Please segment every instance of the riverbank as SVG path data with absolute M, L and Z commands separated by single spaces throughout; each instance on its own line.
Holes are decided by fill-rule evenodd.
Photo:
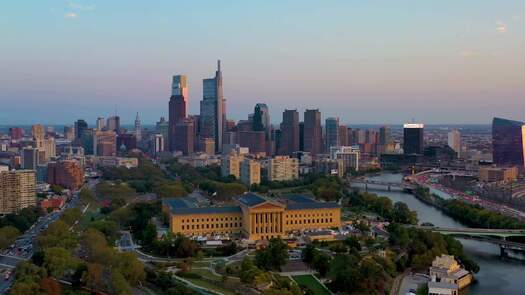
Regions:
M 469 286 L 466 290 L 462 290 L 461 294 L 491 295 L 494 294 L 523 294 L 523 277 L 525 277 L 525 264 L 519 261 L 501 258 L 499 246 L 491 243 L 473 240 L 469 240 L 458 238 L 461 243 L 466 254 L 470 256 L 480 267 L 480 271 L 475 276 L 477 280 L 476 284 Z M 417 211 L 420 223 L 428 222 L 440 227 L 459 228 L 465 228 L 469 226 L 446 214 L 440 209 L 434 206 L 428 204 L 408 193 L 399 191 L 375 191 L 379 195 L 387 197 L 394 202 L 402 202 L 406 203 L 410 210 Z M 401 182 L 404 176 L 400 174 L 383 173 L 382 175 L 376 176 L 372 180 L 388 182 Z M 374 190 L 369 186 L 369 191 Z

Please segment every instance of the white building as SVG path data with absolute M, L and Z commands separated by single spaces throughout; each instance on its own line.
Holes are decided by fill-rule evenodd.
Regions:
M 461 139 L 461 135 L 459 131 L 457 130 L 453 130 L 448 133 L 448 146 L 454 150 L 457 154 L 459 159 L 460 155 L 461 157 L 462 144 Z

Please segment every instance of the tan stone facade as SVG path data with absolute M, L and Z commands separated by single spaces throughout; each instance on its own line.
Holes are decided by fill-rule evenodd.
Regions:
M 239 206 L 225 207 L 218 207 L 194 208 L 184 207 L 179 200 L 175 200 L 171 205 L 168 200 L 164 202 L 163 209 L 170 215 L 170 230 L 175 233 L 182 233 L 188 236 L 203 236 L 221 234 L 239 234 L 250 240 L 265 240 L 277 237 L 282 237 L 293 231 L 308 230 L 337 227 L 341 226 L 341 217 L 340 208 L 337 204 L 320 202 L 305 198 L 305 203 L 292 202 L 277 200 L 269 200 L 254 194 L 248 193 L 236 199 Z
M 8 171 L 0 172 L 0 214 L 16 213 L 22 209 L 27 207 L 36 205 L 36 174 L 34 170 L 19 170 L 15 171 Z

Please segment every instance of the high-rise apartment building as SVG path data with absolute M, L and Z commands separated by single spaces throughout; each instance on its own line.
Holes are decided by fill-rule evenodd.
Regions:
M 341 125 L 340 124 L 338 133 L 339 137 L 339 146 L 347 146 L 349 145 L 348 128 L 347 126 Z
M 330 117 L 332 118 L 327 118 L 325 122 L 325 131 L 326 129 L 325 136 L 325 141 L 326 141 L 325 145 L 326 149 L 324 150 L 329 151 L 331 146 L 339 146 L 340 142 L 340 136 L 339 132 L 340 128 L 339 123 L 339 118 L 338 118 Z
M 268 181 L 286 181 L 296 179 L 298 179 L 299 175 L 299 160 L 296 158 L 292 158 L 288 156 L 275 156 L 269 160 L 268 171 Z
M 322 135 L 321 118 L 321 114 L 318 109 L 314 109 L 310 110 L 306 110 L 304 113 L 304 151 L 309 152 L 313 155 L 316 155 L 322 152 Z
M 521 169 L 524 169 L 525 161 L 525 123 L 501 118 L 494 118 L 492 124 L 492 137 L 493 157 L 493 161 L 496 165 L 503 166 L 517 166 Z
M 266 136 L 264 131 L 238 131 L 238 142 L 241 147 L 245 147 L 249 148 L 250 152 L 253 154 L 262 153 L 266 153 Z
M 201 137 L 206 138 L 213 138 L 215 142 L 215 151 L 220 152 L 222 146 L 222 142 L 225 114 L 225 101 L 223 95 L 223 81 L 220 62 L 220 59 L 218 62 L 218 67 L 214 78 L 203 79 L 203 99 L 200 105 L 200 115 Z
M 459 130 L 453 130 L 448 133 L 448 145 L 451 149 L 455 151 L 457 155 L 457 157 L 461 157 L 462 144 L 461 141 L 461 134 Z
M 280 132 L 279 149 L 278 153 L 282 155 L 291 155 L 295 152 L 299 150 L 299 113 L 295 110 L 285 110 L 283 113 L 283 120 L 280 127 Z
M 221 175 L 224 177 L 228 177 L 226 176 L 233 175 L 236 179 L 240 179 L 240 173 L 241 163 L 244 159 L 244 155 L 237 153 L 233 152 L 228 155 L 223 156 L 221 163 Z
M 424 124 L 416 123 L 405 123 L 404 127 L 403 146 L 404 154 L 422 154 L 424 147 Z
M 240 181 L 249 186 L 250 186 L 254 184 L 260 184 L 261 180 L 261 167 L 260 163 L 252 159 L 245 159 L 241 162 L 240 175 Z
M 381 126 L 379 130 L 379 144 L 384 145 L 390 144 L 393 142 L 392 139 L 390 129 L 388 126 Z
M 68 189 L 73 190 L 79 189 L 82 185 L 84 180 L 84 173 L 83 168 L 78 161 L 74 160 L 64 160 L 59 162 L 50 162 L 47 167 L 47 182 L 50 184 L 56 184 Z
M 172 92 L 169 103 L 169 150 L 174 152 L 176 149 L 176 127 L 179 122 L 183 120 L 187 117 L 188 97 L 188 90 L 187 77 L 184 75 L 177 75 L 173 76 L 172 83 Z
M 338 166 L 340 171 L 338 171 L 340 176 L 343 176 L 352 171 L 358 171 L 359 168 L 360 150 L 358 147 L 348 146 L 341 146 L 337 147 L 330 147 L 330 158 L 333 160 L 337 160 L 340 164 Z
M 27 207 L 36 205 L 36 172 L 33 170 L 14 170 L 10 171 L 4 171 L 0 172 L 0 215 L 19 212 L 22 209 Z

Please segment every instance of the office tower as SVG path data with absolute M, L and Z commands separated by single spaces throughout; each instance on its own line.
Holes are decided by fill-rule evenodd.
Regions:
M 162 134 L 156 134 L 154 135 L 153 152 L 156 156 L 157 155 L 162 152 L 164 152 L 165 143 L 164 142 L 164 138 Z
M 291 155 L 295 152 L 299 150 L 299 113 L 295 110 L 285 110 L 283 113 L 283 120 L 280 127 L 281 131 L 280 133 L 279 154 L 284 155 Z
M 47 183 L 52 184 L 59 185 L 67 189 L 71 190 L 75 190 L 79 189 L 82 185 L 84 180 L 84 173 L 83 168 L 78 161 L 74 160 L 65 160 L 58 162 L 50 162 L 47 166 Z
M 163 137 L 164 142 L 164 146 L 163 150 L 166 151 L 170 150 L 169 149 L 169 122 L 164 119 L 166 118 L 162 117 L 161 117 L 159 121 L 156 124 L 156 132 L 162 135 Z
M 71 126 L 64 126 L 64 135 L 65 139 L 72 141 L 75 140 L 75 128 Z
M 448 146 L 456 152 L 458 159 L 461 155 L 461 150 L 462 146 L 461 139 L 461 135 L 459 131 L 460 130 L 453 130 L 448 133 Z
M 117 140 L 116 133 L 111 130 L 106 131 L 95 131 L 93 141 L 93 151 L 94 155 L 99 156 L 115 156 L 117 148 Z
M 22 209 L 27 207 L 36 205 L 36 174 L 34 170 L 14 170 L 10 171 L 4 171 L 0 172 L 0 215 L 19 212 Z
M 267 105 L 263 103 L 257 103 L 254 109 L 253 120 L 253 130 L 256 131 L 265 131 L 265 137 L 268 141 L 271 137 L 271 127 L 269 110 Z
M 251 153 L 255 154 L 258 153 L 266 153 L 266 137 L 265 131 L 238 131 L 238 142 L 241 147 L 248 147 Z
M 378 133 L 374 130 L 369 129 L 365 130 L 365 143 L 368 144 L 377 144 L 378 142 Z
M 24 147 L 22 155 L 23 161 L 22 168 L 28 170 L 36 170 L 36 168 L 38 164 L 38 150 L 32 147 Z
M 129 151 L 137 148 L 137 140 L 135 134 L 129 134 L 123 133 L 125 134 L 119 134 L 117 135 L 116 148 L 120 151 Z
M 98 130 L 102 130 L 106 127 L 106 123 L 105 118 L 101 117 L 98 117 L 96 121 L 96 129 Z
M 339 127 L 339 118 L 338 118 L 330 117 L 332 118 L 327 118 L 325 122 L 326 136 L 326 151 L 329 151 L 331 146 L 339 146 L 340 140 Z
M 366 142 L 366 130 L 361 129 L 357 128 L 352 131 L 353 145 L 361 144 L 365 144 Z
M 18 140 L 23 138 L 24 136 L 24 129 L 19 127 L 13 127 L 9 128 L 9 135 L 12 141 L 13 140 Z
M 114 116 L 112 116 L 107 119 L 106 129 L 109 131 L 113 131 L 117 133 L 119 133 L 120 127 L 120 117 L 116 115 Z
M 200 105 L 200 125 L 201 129 L 200 131 L 201 137 L 214 139 L 215 143 L 215 151 L 219 153 L 222 146 L 222 141 L 225 116 L 224 107 L 225 103 L 223 95 L 223 83 L 222 74 L 220 66 L 220 59 L 218 62 L 218 67 L 214 78 L 203 79 L 203 99 Z
M 51 158 L 56 157 L 56 143 L 54 137 L 48 137 L 43 140 L 42 149 L 39 149 L 39 163 L 47 163 Z
M 424 147 L 424 124 L 416 123 L 405 123 L 404 127 L 403 146 L 404 154 L 422 154 Z
M 493 161 L 496 165 L 503 166 L 510 166 L 514 165 L 519 167 L 520 169 L 524 169 L 525 159 L 525 123 L 501 118 L 494 118 L 492 124 L 492 137 L 493 157 Z
M 268 171 L 268 181 L 285 181 L 289 180 L 298 179 L 299 175 L 299 160 L 296 158 L 291 158 L 288 156 L 276 156 L 269 160 Z
M 87 121 L 80 119 L 75 122 L 75 138 L 80 140 L 84 134 L 85 131 L 88 127 Z
M 172 91 L 169 103 L 169 136 L 168 136 L 170 151 L 176 151 L 176 127 L 179 122 L 183 120 L 187 117 L 188 97 L 188 92 L 187 77 L 184 75 L 175 75 L 172 79 Z
M 338 145 L 341 146 L 348 146 L 349 144 L 348 139 L 348 129 L 347 127 L 343 125 L 339 125 L 338 132 L 339 137 L 339 141 Z
M 141 121 L 139 117 L 139 113 L 137 111 L 134 125 L 135 128 L 134 131 L 136 139 L 136 140 L 140 142 L 142 138 L 142 134 Z
M 43 125 L 39 124 L 35 124 L 37 125 L 32 125 L 31 132 L 33 139 L 35 143 L 35 147 L 40 151 L 43 153 L 44 149 L 45 129 Z
M 393 143 L 391 135 L 390 128 L 389 126 L 381 126 L 379 130 L 379 144 L 385 145 Z
M 194 122 L 192 118 L 187 118 L 178 122 L 175 127 L 174 151 L 181 151 L 184 155 L 188 155 L 193 154 L 194 150 L 195 134 L 195 129 Z
M 96 130 L 92 128 L 87 128 L 82 131 L 82 135 L 80 139 L 76 140 L 77 144 L 79 144 L 82 148 L 83 146 L 86 155 L 93 155 L 94 153 L 94 142 L 95 132 Z
M 304 151 L 309 152 L 313 155 L 318 154 L 322 152 L 322 137 L 321 118 L 321 114 L 317 108 L 312 110 L 306 110 L 304 113 Z
M 300 122 L 299 125 L 299 151 L 304 151 L 304 122 Z
M 261 167 L 260 163 L 254 160 L 250 159 L 245 159 L 241 162 L 240 173 L 240 179 L 243 184 L 250 186 L 254 184 L 260 184 L 261 180 Z

